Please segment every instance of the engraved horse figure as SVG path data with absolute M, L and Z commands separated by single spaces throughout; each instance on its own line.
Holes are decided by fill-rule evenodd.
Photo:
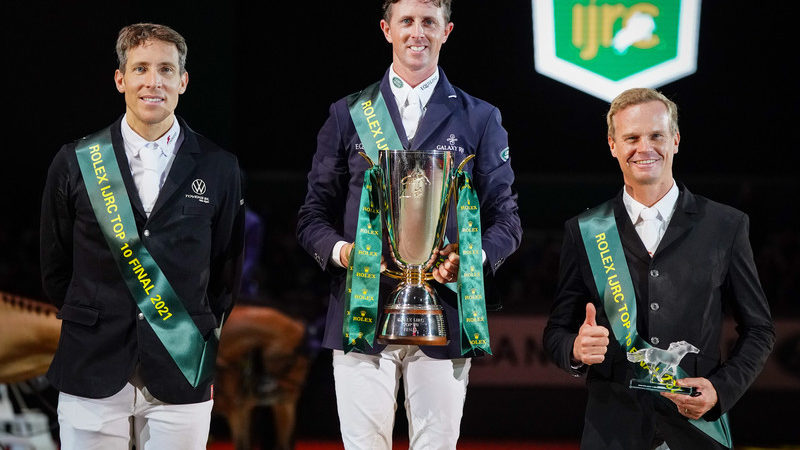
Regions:
M 657 381 L 663 381 L 666 375 L 670 374 L 674 380 L 676 373 L 676 368 L 684 356 L 688 353 L 699 353 L 699 349 L 685 341 L 678 341 L 670 344 L 667 350 L 654 347 L 639 350 L 627 353 L 627 359 L 632 362 L 644 362 L 647 364 L 652 380 Z

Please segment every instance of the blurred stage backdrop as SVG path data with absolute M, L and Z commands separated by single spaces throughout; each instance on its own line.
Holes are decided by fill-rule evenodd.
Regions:
M 39 279 L 38 244 L 39 202 L 48 165 L 61 145 L 107 125 L 124 112 L 123 99 L 114 86 L 116 32 L 124 25 L 145 20 L 168 24 L 187 37 L 190 83 L 176 110 L 194 129 L 238 155 L 247 180 L 246 204 L 263 220 L 263 246 L 256 274 L 256 302 L 277 308 L 305 323 L 311 332 L 311 369 L 298 407 L 297 438 L 337 439 L 337 424 L 329 352 L 314 350 L 314 335 L 326 308 L 327 278 L 294 241 L 295 215 L 302 201 L 317 132 L 327 116 L 330 103 L 379 79 L 391 62 L 391 49 L 379 30 L 380 0 L 357 0 L 317 2 L 117 2 L 7 2 L 3 3 L 4 81 L 3 161 L 0 165 L 0 290 L 43 300 Z M 542 351 L 541 334 L 555 287 L 563 221 L 615 194 L 622 187 L 618 166 L 607 150 L 605 120 L 607 101 L 535 72 L 532 1 L 455 0 L 452 19 L 456 28 L 443 48 L 440 63 L 453 84 L 500 107 L 508 133 L 525 236 L 521 248 L 505 265 L 501 276 L 504 310 L 489 314 L 495 356 L 474 364 L 461 432 L 465 438 L 574 441 L 581 431 L 585 394 L 582 383 L 555 369 Z M 800 245 L 798 216 L 797 71 L 797 20 L 800 9 L 792 2 L 704 1 L 700 8 L 695 71 L 659 88 L 679 105 L 682 141 L 674 166 L 675 177 L 693 191 L 749 213 L 753 250 L 778 329 L 778 343 L 763 374 L 731 413 L 736 443 L 755 445 L 800 444 L 800 436 L 794 423 L 800 392 Z M 612 3 L 647 11 L 646 2 L 582 0 L 584 8 Z M 401 436 L 407 432 L 401 400 L 395 431 Z M 227 425 L 215 419 L 212 432 L 224 440 Z M 610 48 L 600 40 L 598 58 Z M 654 2 L 667 14 L 670 2 Z

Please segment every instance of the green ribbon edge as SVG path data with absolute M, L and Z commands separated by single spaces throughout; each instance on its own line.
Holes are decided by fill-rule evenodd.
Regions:
M 140 311 L 192 387 L 196 387 L 214 374 L 218 341 L 214 335 L 206 342 L 165 276 L 139 238 L 130 202 L 113 149 L 110 127 L 93 134 L 81 139 L 76 146 L 76 155 L 86 189 L 98 224 L 128 288 Z M 164 319 L 154 305 L 162 301 L 172 316 Z M 113 195 L 117 210 L 107 209 L 104 199 Z M 143 269 L 138 275 L 133 271 L 135 258 Z M 131 252 L 127 257 L 122 250 L 126 244 Z M 102 172 L 95 173 L 102 166 L 105 170 L 106 177 L 102 177 Z M 149 276 L 150 284 L 144 284 L 145 276 Z M 92 154 L 101 155 L 93 161 Z M 110 192 L 107 197 L 102 192 Z M 89 182 L 96 179 L 97 183 Z
M 578 223 L 599 296 L 604 300 L 604 309 L 618 343 L 629 352 L 652 347 L 652 346 L 639 336 L 635 326 L 637 318 L 637 306 L 635 292 L 617 227 L 612 205 L 609 202 L 579 214 Z M 732 448 L 732 440 L 727 412 L 714 421 L 687 419 L 691 424 L 707 435 L 726 447 Z M 612 259 L 616 274 L 607 277 L 603 257 Z M 608 244 L 607 252 L 598 248 L 597 236 L 605 233 L 605 240 Z M 637 377 L 649 376 L 649 372 L 641 365 L 637 364 L 634 369 Z M 617 294 L 613 294 L 608 283 L 618 281 L 621 291 Z M 678 378 L 685 378 L 689 375 L 679 365 L 675 371 Z M 623 321 L 624 311 L 630 315 L 627 321 Z M 621 302 L 627 310 L 617 307 Z M 619 301 L 615 301 L 615 295 L 623 298 Z M 631 325 L 626 328 L 625 323 Z M 660 396 L 665 401 L 669 400 Z
M 491 354 L 483 278 L 483 270 L 480 215 L 480 209 L 477 195 L 473 187 L 469 173 L 458 171 L 456 175 L 457 190 L 458 194 L 456 209 L 458 229 L 459 254 L 458 303 L 460 324 L 462 332 L 460 341 L 462 355 L 472 350 L 479 350 Z
M 382 247 L 382 221 L 380 212 L 379 193 L 381 182 L 381 169 L 376 164 L 365 172 L 359 211 L 358 222 L 354 245 L 349 258 L 350 263 L 347 268 L 345 304 L 343 327 L 343 348 L 345 353 L 355 350 L 363 353 L 373 346 L 378 315 L 378 302 Z
M 378 150 L 400 150 L 404 148 L 396 130 L 380 89 L 380 82 L 376 82 L 359 92 L 350 95 L 345 99 L 353 122 L 366 154 L 374 163 L 378 164 Z

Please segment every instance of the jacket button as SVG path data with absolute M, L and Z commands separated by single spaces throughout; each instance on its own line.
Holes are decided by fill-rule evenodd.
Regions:
M 657 311 L 660 307 L 660 305 L 656 302 L 652 302 L 650 305 L 650 309 L 653 311 Z
M 655 277 L 654 278 L 659 276 L 659 271 L 655 269 L 651 269 L 649 273 L 651 277 Z
M 144 319 L 144 314 L 140 312 L 137 317 L 139 321 Z
M 653 345 L 657 345 L 660 341 L 658 337 L 652 337 L 651 336 L 650 341 Z
M 150 235 L 150 231 L 147 229 L 145 229 L 143 233 L 143 234 L 145 237 L 149 237 Z

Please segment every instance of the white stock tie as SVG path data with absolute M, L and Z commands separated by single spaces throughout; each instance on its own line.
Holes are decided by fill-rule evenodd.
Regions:
M 644 208 L 640 213 L 640 218 L 642 219 L 641 238 L 647 250 L 651 257 L 658 246 L 661 222 L 657 208 Z
M 401 114 L 404 128 L 408 138 L 410 140 L 414 137 L 422 114 L 421 102 L 417 92 L 414 88 L 410 90 Z
M 141 148 L 139 156 L 142 162 L 144 169 L 139 195 L 148 218 L 158 196 L 160 186 L 160 176 L 158 168 L 158 164 L 161 153 L 157 143 L 148 143 L 145 147 Z

